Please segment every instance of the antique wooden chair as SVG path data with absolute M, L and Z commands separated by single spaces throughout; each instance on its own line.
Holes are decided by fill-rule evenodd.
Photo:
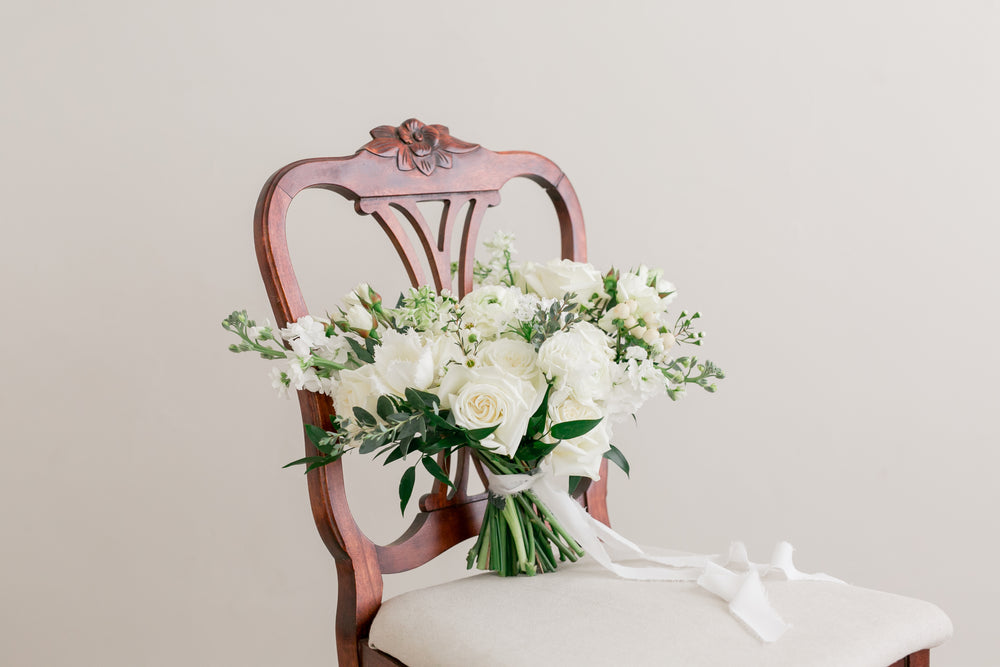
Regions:
M 889 664 L 913 667 L 929 665 L 929 648 L 943 642 L 951 632 L 949 619 L 930 604 L 848 586 L 833 591 L 801 582 L 769 592 L 787 606 L 816 612 L 818 623 L 837 626 L 819 631 L 789 614 L 802 635 L 764 646 L 734 623 L 711 623 L 706 614 L 725 620 L 725 604 L 685 585 L 624 582 L 579 565 L 552 574 L 508 580 L 487 574 L 396 597 L 382 608 L 383 575 L 414 569 L 478 532 L 486 496 L 467 491 L 472 468 L 467 456 L 440 462 L 456 482 L 457 491 L 437 482 L 419 501 L 419 514 L 403 535 L 390 544 L 378 545 L 365 536 L 353 518 L 345 492 L 344 471 L 339 461 L 306 475 L 314 519 L 322 539 L 335 561 L 339 583 L 336 624 L 339 665 L 456 664 L 535 664 L 529 655 L 549 664 L 765 664 Z M 382 126 L 371 131 L 373 139 L 352 156 L 303 160 L 279 169 L 264 185 L 255 211 L 255 233 L 257 256 L 278 327 L 309 314 L 290 261 L 286 237 L 286 215 L 293 197 L 308 187 L 331 190 L 354 202 L 357 214 L 370 215 L 386 233 L 403 262 L 412 285 L 432 284 L 438 289 L 451 286 L 452 236 L 461 224 L 457 290 L 461 296 L 471 289 L 477 235 L 486 209 L 499 203 L 499 190 L 514 177 L 528 178 L 543 188 L 553 204 L 561 233 L 561 257 L 585 261 L 585 232 L 579 203 L 569 180 L 552 161 L 531 152 L 495 152 L 451 137 L 447 128 L 410 119 L 398 127 Z M 552 616 L 573 613 L 582 600 L 566 597 L 570 591 L 583 596 L 586 615 L 592 619 L 602 603 L 613 604 L 616 618 L 630 607 L 639 613 L 640 619 L 619 619 L 625 625 L 613 631 L 650 634 L 641 621 L 658 618 L 653 611 L 665 609 L 659 623 L 679 626 L 677 638 L 660 628 L 651 640 L 668 643 L 649 652 L 633 648 L 651 637 L 617 636 L 605 642 L 610 658 L 591 647 L 596 630 L 560 615 L 560 622 L 579 624 L 588 641 L 565 637 L 555 659 L 538 654 L 523 635 L 532 629 L 549 644 L 563 636 Z M 475 648 L 455 644 L 461 635 L 483 631 L 469 617 L 480 617 L 496 607 L 511 610 L 546 604 L 550 600 L 566 606 L 527 620 L 528 613 L 509 614 L 527 623 L 509 643 L 527 644 L 533 652 L 501 654 L 495 638 L 466 638 Z M 608 524 L 606 460 L 600 479 L 580 491 L 579 500 L 596 519 Z M 304 422 L 327 426 L 333 403 L 323 395 L 300 390 L 298 397 Z M 440 221 L 427 222 L 417 204 L 430 201 L 444 203 Z M 374 620 L 377 632 L 380 651 L 368 645 Z M 411 225 L 422 248 L 415 248 L 403 225 Z M 472 607 L 464 605 L 471 595 L 480 601 Z M 312 444 L 305 439 L 307 452 L 315 454 Z M 483 618 L 486 627 L 497 619 Z

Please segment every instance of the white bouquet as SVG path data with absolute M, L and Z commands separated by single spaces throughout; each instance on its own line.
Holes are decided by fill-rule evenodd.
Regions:
M 402 511 L 411 497 L 418 465 L 445 484 L 453 485 L 436 459 L 466 446 L 492 477 L 543 474 L 569 477 L 570 490 L 585 476 L 596 480 L 604 457 L 628 472 L 627 459 L 612 443 L 614 422 L 636 412 L 648 399 L 664 393 L 676 401 L 691 383 L 713 393 L 723 371 L 710 362 L 671 354 L 681 344 L 700 346 L 705 333 L 695 330 L 698 312 L 668 318 L 667 310 L 676 290 L 658 271 L 642 266 L 633 270 L 602 273 L 589 264 L 557 259 L 543 264 L 513 262 L 512 235 L 500 233 L 485 245 L 492 252 L 487 262 L 475 266 L 476 287 L 460 300 L 425 286 L 408 290 L 391 309 L 371 286 L 361 284 L 326 318 L 307 316 L 278 331 L 254 323 L 244 310 L 232 313 L 222 324 L 242 339 L 231 351 L 259 353 L 264 358 L 285 361 L 272 371 L 273 384 L 282 395 L 301 389 L 330 395 L 335 411 L 329 431 L 307 424 L 306 431 L 319 453 L 287 465 L 305 464 L 307 471 L 335 461 L 350 449 L 385 457 L 385 463 L 416 457 L 403 473 L 398 489 Z M 469 555 L 469 564 L 505 575 L 554 571 L 559 560 L 577 560 L 584 550 L 530 488 L 496 494 L 491 492 L 479 538 Z

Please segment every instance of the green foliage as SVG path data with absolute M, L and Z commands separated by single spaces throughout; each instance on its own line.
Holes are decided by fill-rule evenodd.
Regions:
M 618 448 L 613 445 L 610 445 L 610 449 L 602 455 L 610 461 L 614 463 L 625 472 L 626 476 L 630 476 L 630 466 L 625 456 Z

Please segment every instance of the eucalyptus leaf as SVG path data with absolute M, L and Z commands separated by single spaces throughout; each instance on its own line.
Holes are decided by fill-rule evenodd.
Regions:
M 387 420 L 389 415 L 396 411 L 392 402 L 388 396 L 383 395 L 378 398 L 377 405 L 377 413 L 383 420 Z
M 309 439 L 315 446 L 320 447 L 323 440 L 328 439 L 329 435 L 327 431 L 312 424 L 304 424 L 306 434 Z
M 371 427 L 377 424 L 376 418 L 370 413 L 363 408 L 356 406 L 352 408 L 355 417 L 360 424 Z

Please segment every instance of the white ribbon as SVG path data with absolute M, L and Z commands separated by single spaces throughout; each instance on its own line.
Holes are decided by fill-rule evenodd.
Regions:
M 814 580 L 844 583 L 838 579 L 822 573 L 810 574 L 797 571 L 792 560 L 793 547 L 788 542 L 781 542 L 776 546 L 769 564 L 752 563 L 749 559 L 745 545 L 741 542 L 733 542 L 726 560 L 717 555 L 657 556 L 647 554 L 638 546 L 595 519 L 564 490 L 555 485 L 551 471 L 541 471 L 537 474 L 495 475 L 486 470 L 489 491 L 498 496 L 508 496 L 530 489 L 567 531 L 595 561 L 618 576 L 629 580 L 666 581 L 695 581 L 701 587 L 726 601 L 731 612 L 764 642 L 774 642 L 782 636 L 789 626 L 769 603 L 761 578 L 780 572 L 786 580 Z M 656 563 L 653 567 L 627 566 L 614 562 L 604 545 L 620 549 L 630 557 Z

